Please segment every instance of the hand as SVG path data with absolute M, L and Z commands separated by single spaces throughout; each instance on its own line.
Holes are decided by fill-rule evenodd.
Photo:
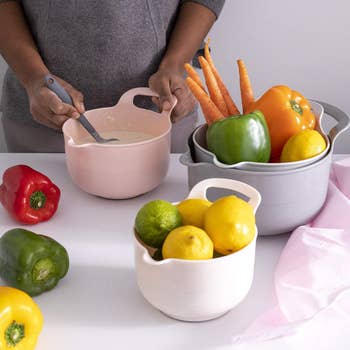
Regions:
M 57 130 L 61 130 L 63 123 L 70 118 L 77 118 L 82 113 L 84 113 L 85 109 L 83 102 L 83 94 L 77 90 L 65 81 L 55 76 L 54 76 L 72 98 L 74 106 L 62 102 L 59 97 L 45 86 L 45 82 L 43 78 L 31 82 L 26 88 L 29 100 L 30 107 L 30 111 L 35 121 L 48 127 Z
M 169 66 L 161 66 L 156 73 L 151 76 L 149 80 L 149 87 L 155 92 L 159 94 L 159 98 L 153 96 L 152 100 L 158 107 L 161 111 L 166 110 L 170 110 L 174 102 L 174 95 L 178 102 L 172 111 L 171 118 L 173 122 L 177 122 L 184 118 L 188 114 L 193 111 L 196 105 L 195 99 L 186 84 L 183 75 L 183 69 Z

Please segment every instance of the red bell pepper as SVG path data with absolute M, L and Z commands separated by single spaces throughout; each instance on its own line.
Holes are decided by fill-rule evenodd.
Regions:
M 57 210 L 60 197 L 60 190 L 48 177 L 26 165 L 17 165 L 7 169 L 3 175 L 3 182 L 0 187 L 0 201 L 4 207 L 15 220 L 24 224 L 33 224 L 50 219 Z

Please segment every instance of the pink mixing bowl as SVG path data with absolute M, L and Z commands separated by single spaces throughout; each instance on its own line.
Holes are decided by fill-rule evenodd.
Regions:
M 67 120 L 63 126 L 65 145 L 66 160 L 69 173 L 74 183 L 84 191 L 97 196 L 114 199 L 121 199 L 133 197 L 147 192 L 155 188 L 162 182 L 168 171 L 170 151 L 170 134 L 171 128 L 170 111 L 159 113 L 136 107 L 134 103 L 134 97 L 138 95 L 147 96 L 157 96 L 154 92 L 147 88 L 136 88 L 126 92 L 115 106 L 87 111 L 85 115 L 98 132 L 102 134 L 111 130 L 141 132 L 152 135 L 153 138 L 140 142 L 125 144 L 102 144 L 94 143 L 92 138 L 77 120 L 71 119 Z M 92 143 L 77 144 L 78 140 L 90 136 Z

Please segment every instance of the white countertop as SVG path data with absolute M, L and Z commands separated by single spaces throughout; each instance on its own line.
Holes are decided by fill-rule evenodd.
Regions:
M 138 209 L 148 201 L 159 198 L 172 202 L 181 200 L 187 196 L 187 169 L 178 162 L 179 155 L 171 155 L 171 162 L 168 174 L 162 185 L 152 192 L 136 198 L 127 200 L 108 200 L 92 196 L 83 192 L 73 185 L 67 172 L 63 154 L 0 154 L 0 175 L 9 167 L 18 164 L 26 164 L 50 177 L 61 188 L 62 194 L 58 212 L 48 222 L 26 227 L 35 232 L 49 235 L 66 247 L 70 257 L 71 266 L 67 275 L 55 289 L 35 298 L 44 315 L 44 327 L 36 350 L 150 349 L 155 350 L 189 349 L 193 350 L 218 349 L 229 349 L 232 336 L 243 331 L 255 318 L 274 304 L 273 279 L 275 266 L 289 235 L 258 237 L 254 283 L 246 299 L 235 309 L 218 319 L 200 323 L 189 323 L 173 320 L 159 312 L 144 300 L 137 287 L 134 268 L 132 227 Z M 9 229 L 20 226 L 11 219 L 1 206 L 0 208 L 0 235 Z

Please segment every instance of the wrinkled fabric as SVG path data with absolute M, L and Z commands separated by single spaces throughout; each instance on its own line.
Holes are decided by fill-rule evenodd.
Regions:
M 350 348 L 350 194 L 350 158 L 333 162 L 326 202 L 321 211 L 314 220 L 307 225 L 297 228 L 291 235 L 281 255 L 275 271 L 275 291 L 278 304 L 272 309 L 262 315 L 242 334 L 233 337 L 233 349 L 256 349 L 258 343 L 261 350 L 272 345 L 280 346 L 284 349 L 346 349 Z

